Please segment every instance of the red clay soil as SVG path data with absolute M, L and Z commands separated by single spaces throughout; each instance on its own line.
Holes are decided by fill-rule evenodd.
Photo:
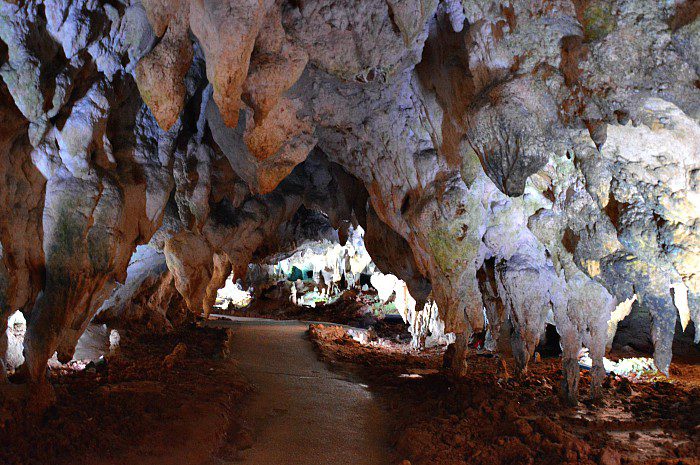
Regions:
M 507 376 L 499 358 L 471 353 L 468 358 L 470 370 L 466 378 L 455 381 L 437 370 L 443 364 L 441 351 L 418 353 L 397 344 L 362 346 L 347 336 L 342 328 L 317 325 L 310 328 L 310 336 L 328 362 L 348 368 L 348 363 L 384 401 L 394 420 L 394 443 L 397 463 L 417 465 L 454 464 L 700 464 L 700 379 L 697 360 L 682 360 L 672 364 L 671 379 L 667 381 L 631 383 L 627 380 L 611 377 L 606 378 L 603 399 L 594 403 L 586 400 L 589 378 L 584 372 L 581 382 L 582 403 L 577 407 L 568 407 L 559 395 L 562 378 L 559 358 L 547 358 L 532 364 L 528 375 L 520 380 Z
M 236 423 L 231 421 L 239 399 L 247 389 L 225 357 L 226 332 L 222 330 L 198 328 L 191 326 L 166 335 L 122 335 L 120 352 L 103 363 L 80 372 L 52 371 L 48 379 L 56 395 L 55 404 L 39 416 L 9 419 L 0 425 L 0 463 L 8 465 L 117 464 L 206 464 L 221 445 L 227 432 L 236 430 Z

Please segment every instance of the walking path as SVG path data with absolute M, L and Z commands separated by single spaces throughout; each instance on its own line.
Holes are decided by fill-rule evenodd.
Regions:
M 334 373 L 320 360 L 306 334 L 309 324 L 298 322 L 285 322 L 232 318 L 228 321 L 220 320 L 210 321 L 208 325 L 235 328 L 230 350 L 243 376 L 256 387 L 256 392 L 242 414 L 244 420 L 253 428 L 255 441 L 252 448 L 243 453 L 242 464 L 263 465 L 330 465 L 334 464 L 373 465 L 390 464 L 387 444 L 386 417 L 371 393 L 360 383 L 349 375 Z

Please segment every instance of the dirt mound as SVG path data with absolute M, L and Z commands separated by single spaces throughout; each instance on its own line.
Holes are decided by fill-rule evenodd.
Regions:
M 191 326 L 166 335 L 124 334 L 120 353 L 104 362 L 92 365 L 82 371 L 52 370 L 48 379 L 56 394 L 56 403 L 38 417 L 13 418 L 5 423 L 0 430 L 0 463 L 8 465 L 117 464 L 203 464 L 219 446 L 240 397 L 247 389 L 234 370 L 232 363 L 221 355 L 226 339 L 226 331 Z
M 563 381 L 560 358 L 545 358 L 531 365 L 529 374 L 519 380 L 507 375 L 514 372 L 511 362 L 504 364 L 499 357 L 471 352 L 468 357 L 469 371 L 464 379 L 455 380 L 437 370 L 442 366 L 443 351 L 419 352 L 383 345 L 364 346 L 341 334 L 342 328 L 317 325 L 309 334 L 328 361 L 354 367 L 355 371 L 385 403 L 394 420 L 394 443 L 399 464 L 403 459 L 413 465 L 514 464 L 700 464 L 700 378 L 691 376 L 662 381 L 631 382 L 623 378 L 608 377 L 604 385 L 604 399 L 596 403 L 585 401 L 576 407 L 570 407 L 560 397 L 560 387 Z M 672 365 L 672 373 L 692 374 L 696 372 L 695 360 L 686 365 L 679 362 Z M 589 389 L 590 376 L 584 371 L 581 382 L 583 393 Z

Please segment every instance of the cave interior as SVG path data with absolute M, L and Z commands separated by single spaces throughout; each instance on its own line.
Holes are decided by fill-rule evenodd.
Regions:
M 99 385 L 108 405 L 126 360 L 147 367 L 161 348 L 164 361 L 146 374 L 173 388 L 191 378 L 164 374 L 189 357 L 203 357 L 214 343 L 238 348 L 245 337 L 267 341 L 269 328 L 249 336 L 250 319 L 322 322 L 308 332 L 320 359 L 342 358 L 389 405 L 377 367 L 423 387 L 412 391 L 416 405 L 477 401 L 498 406 L 508 391 L 531 393 L 545 385 L 553 407 L 527 417 L 479 414 L 478 421 L 518 428 L 504 439 L 490 430 L 479 449 L 467 433 L 478 409 L 448 407 L 454 434 L 434 456 L 414 445 L 438 435 L 438 412 L 409 424 L 390 448 L 396 463 L 521 463 L 554 463 L 697 463 L 700 446 L 700 47 L 700 5 L 697 1 L 615 0 L 281 0 L 1 0 L 0 11 L 0 437 L 6 436 L 6 463 L 61 463 L 73 456 L 52 448 L 33 452 L 39 433 L 81 417 L 73 401 Z M 546 449 L 532 434 L 545 435 L 547 413 L 591 409 L 594 416 L 632 398 L 629 389 L 646 402 L 627 429 L 670 430 L 641 456 L 630 437 L 605 436 L 577 423 L 558 437 L 585 436 L 575 446 Z M 267 442 L 245 429 L 228 434 L 248 449 Z M 487 377 L 495 381 L 486 400 L 474 385 Z M 160 463 L 210 463 L 195 457 L 168 462 L 163 451 Z M 281 463 L 326 463 L 310 455 Z M 356 463 L 389 463 L 370 454 Z M 236 425 L 237 407 L 229 407 L 227 421 Z

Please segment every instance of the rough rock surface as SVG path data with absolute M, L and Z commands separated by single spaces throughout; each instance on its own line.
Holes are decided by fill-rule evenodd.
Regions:
M 153 294 L 163 324 L 170 319 L 162 306 L 176 298 L 170 282 L 192 314 L 207 313 L 230 271 L 243 278 L 250 262 L 284 244 L 273 239 L 301 207 L 323 211 L 341 236 L 351 223 L 366 229 L 369 251 L 382 271 L 395 273 L 421 303 L 431 290 L 446 330 L 457 334 L 456 370 L 463 369 L 463 353 L 470 334 L 488 329 L 500 348 L 507 344 L 524 371 L 546 322 L 556 325 L 562 339 L 569 397 L 575 399 L 578 371 L 573 362 L 581 345 L 590 349 L 597 383 L 613 310 L 636 295 L 631 312 L 649 312 L 656 365 L 667 372 L 677 320 L 683 331 L 700 324 L 700 106 L 697 11 L 678 3 L 635 0 L 527 2 L 391 1 L 162 1 L 26 0 L 0 3 L 1 84 L 0 185 L 2 264 L 0 268 L 0 331 L 13 310 L 21 309 L 28 318 L 23 378 L 41 382 L 46 361 L 57 349 L 61 359 L 70 358 L 78 338 L 107 297 L 114 316 L 139 314 L 123 305 L 135 295 Z M 137 247 L 151 241 L 150 259 L 140 269 Z

